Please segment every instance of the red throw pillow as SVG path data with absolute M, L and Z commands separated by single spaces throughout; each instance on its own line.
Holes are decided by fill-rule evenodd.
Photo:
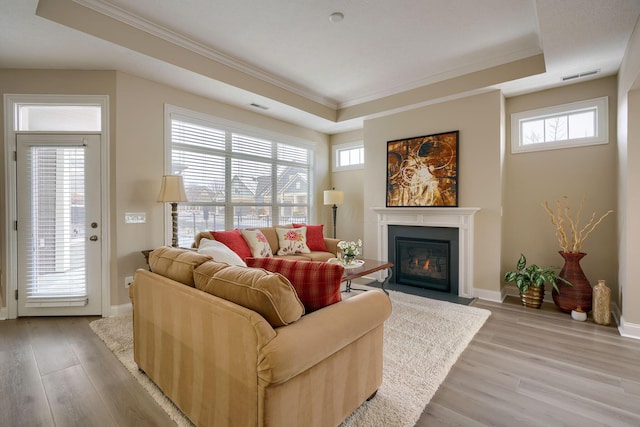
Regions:
M 323 225 L 314 225 L 298 224 L 294 223 L 293 226 L 294 228 L 307 227 L 306 237 L 306 241 L 308 248 L 312 251 L 318 251 L 329 252 L 325 242 L 323 232 Z
M 251 250 L 242 235 L 239 229 L 235 229 L 230 231 L 210 231 L 216 241 L 218 241 L 224 244 L 240 256 L 243 260 L 248 257 L 252 256 Z
M 340 285 L 344 271 L 343 265 L 321 262 L 282 259 L 278 258 L 246 258 L 247 267 L 261 268 L 268 271 L 281 274 L 290 281 L 304 307 L 307 314 L 316 310 L 341 301 Z

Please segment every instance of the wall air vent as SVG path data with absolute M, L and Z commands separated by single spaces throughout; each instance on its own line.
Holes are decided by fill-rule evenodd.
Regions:
M 250 106 L 264 110 L 268 110 L 269 108 L 269 107 L 259 104 L 255 103 L 251 103 Z
M 574 79 L 581 78 L 589 76 L 594 75 L 600 72 L 600 70 L 594 70 L 590 71 L 584 72 L 578 74 L 561 77 L 562 81 L 565 81 Z

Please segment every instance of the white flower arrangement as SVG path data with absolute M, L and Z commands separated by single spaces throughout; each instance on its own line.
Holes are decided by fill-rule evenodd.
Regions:
M 354 257 L 360 254 L 360 249 L 362 246 L 362 242 L 360 238 L 356 241 L 341 241 L 337 244 L 338 248 L 342 251 L 343 255 L 348 256 L 352 256 Z

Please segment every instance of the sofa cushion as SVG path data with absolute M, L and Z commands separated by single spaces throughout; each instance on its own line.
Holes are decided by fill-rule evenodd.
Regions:
M 307 243 L 308 248 L 312 251 L 316 251 L 329 252 L 324 239 L 323 229 L 324 225 L 322 224 L 316 225 L 312 225 L 298 224 L 294 223 L 293 225 L 295 228 L 306 227 L 307 229 L 306 235 Z
M 268 271 L 282 274 L 290 281 L 305 308 L 305 312 L 309 313 L 337 302 L 341 301 L 340 285 L 345 268 L 339 264 L 333 264 L 322 262 L 301 261 L 277 258 L 252 258 L 245 259 L 249 267 L 261 268 Z
M 194 271 L 195 288 L 250 309 L 262 315 L 273 328 L 293 323 L 304 314 L 304 307 L 290 282 L 282 275 L 268 272 L 264 270 L 242 267 L 209 261 L 204 263 Z
M 278 236 L 279 246 L 277 253 L 277 255 L 306 254 L 310 253 L 310 250 L 307 244 L 306 234 L 307 230 L 305 226 L 300 228 L 276 228 L 276 232 Z
M 202 254 L 189 250 L 165 246 L 156 249 L 151 252 L 149 256 L 149 266 L 152 272 L 185 284 L 194 287 L 194 280 L 193 273 L 195 269 L 206 261 L 211 260 L 210 256 Z
M 262 231 L 258 230 L 254 230 L 242 229 L 241 233 L 249 247 L 251 252 L 250 256 L 257 257 L 272 257 L 273 255 L 271 247 L 268 240 L 265 236 Z
M 211 256 L 213 260 L 233 265 L 242 266 L 246 267 L 245 263 L 236 252 L 232 251 L 228 246 L 219 241 L 202 238 L 198 248 L 198 253 Z
M 278 249 L 279 249 L 278 244 L 278 237 L 275 230 L 275 227 L 266 227 L 256 228 L 263 233 L 269 243 L 271 249 L 273 254 L 277 253 Z M 278 227 L 285 228 L 292 228 L 285 225 Z
M 246 241 L 243 237 L 241 232 L 238 228 L 230 231 L 212 231 L 211 233 L 215 240 L 219 241 L 224 244 L 239 255 L 243 259 L 252 256 L 251 251 Z

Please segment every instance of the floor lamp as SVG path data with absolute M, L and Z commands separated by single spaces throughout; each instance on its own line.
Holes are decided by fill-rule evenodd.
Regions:
M 178 247 L 178 215 L 177 208 L 178 202 L 186 202 L 187 198 L 184 186 L 183 177 L 179 175 L 164 175 L 162 181 L 162 186 L 157 201 L 160 202 L 171 203 L 172 227 L 172 247 Z
M 332 190 L 324 190 L 324 205 L 332 205 L 333 215 L 333 238 L 336 239 L 336 226 L 337 206 L 344 203 L 344 192 L 339 190 L 335 190 L 333 187 Z

